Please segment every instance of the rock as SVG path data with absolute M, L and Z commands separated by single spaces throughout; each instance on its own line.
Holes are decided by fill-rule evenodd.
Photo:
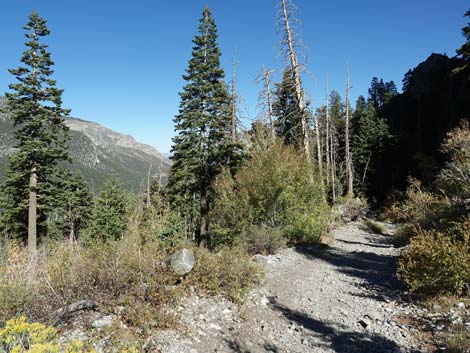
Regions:
M 192 250 L 183 248 L 177 251 L 162 261 L 161 263 L 165 266 L 172 269 L 175 273 L 182 276 L 188 273 L 193 269 L 195 261 L 194 253 Z
M 452 312 L 448 314 L 447 319 L 450 324 L 451 322 L 451 325 L 456 325 L 461 324 L 463 323 L 463 319 L 460 316 L 460 315 L 454 312 Z
M 432 306 L 432 309 L 435 311 L 441 311 L 442 309 L 441 305 L 437 304 L 438 303 L 434 303 Z
M 105 316 L 103 316 L 103 317 L 92 322 L 91 326 L 95 328 L 99 328 L 108 327 L 112 326 L 113 322 L 113 317 L 109 315 Z
M 366 319 L 362 319 L 357 322 L 365 329 L 370 325 L 370 322 Z
M 263 295 L 260 300 L 260 305 L 265 306 L 269 304 L 270 303 L 269 299 L 265 296 Z
M 465 303 L 461 302 L 459 302 L 455 304 L 455 308 L 459 311 L 465 311 L 466 308 Z

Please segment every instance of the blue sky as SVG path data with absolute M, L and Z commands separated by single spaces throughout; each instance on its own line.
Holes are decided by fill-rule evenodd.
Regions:
M 174 135 L 172 118 L 178 111 L 179 98 L 178 93 L 183 85 L 181 78 L 191 54 L 192 38 L 196 34 L 198 21 L 204 6 L 210 5 L 219 29 L 219 42 L 223 54 L 222 63 L 229 81 L 231 74 L 231 63 L 234 50 L 238 52 L 238 88 L 245 101 L 246 115 L 255 116 L 259 86 L 255 80 L 263 64 L 269 68 L 280 69 L 283 61 L 278 56 L 279 38 L 276 32 L 276 0 L 132 0 L 0 0 L 0 32 L 2 47 L 0 58 L 0 92 L 6 91 L 13 78 L 6 69 L 19 66 L 19 59 L 24 47 L 23 27 L 31 10 L 36 9 L 47 20 L 52 33 L 46 39 L 56 63 L 55 74 L 59 87 L 64 88 L 64 107 L 71 108 L 73 116 L 98 122 L 113 129 L 134 136 L 137 140 L 156 146 L 161 152 L 168 152 Z M 460 29 L 465 25 L 464 12 L 470 7 L 467 0 L 397 0 L 393 1 L 347 0 L 326 1 L 296 0 L 302 22 L 301 37 L 308 48 L 307 59 L 308 74 L 304 79 L 305 89 L 316 107 L 323 102 L 325 79 L 329 75 L 330 87 L 345 95 L 345 64 L 350 66 L 353 99 L 360 94 L 366 94 L 371 78 L 376 76 L 395 81 L 400 89 L 404 72 L 415 66 L 433 52 L 453 55 L 464 40 Z

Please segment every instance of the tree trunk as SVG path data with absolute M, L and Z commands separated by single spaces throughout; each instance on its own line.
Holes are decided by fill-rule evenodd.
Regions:
M 200 204 L 200 221 L 199 238 L 198 242 L 200 247 L 207 248 L 209 244 L 208 237 L 209 210 L 207 198 L 207 191 L 205 185 L 201 185 Z
M 330 154 L 330 150 L 329 123 L 329 105 L 328 78 L 327 76 L 326 85 L 326 173 L 327 179 L 326 177 L 327 186 L 329 186 L 330 182 Z
M 315 123 L 316 136 L 317 152 L 318 166 L 320 179 L 322 184 L 323 184 L 323 177 L 322 158 L 322 152 L 320 136 L 320 120 L 318 115 L 317 115 Z
M 345 133 L 345 145 L 346 167 L 347 189 L 347 196 L 352 198 L 353 194 L 353 178 L 352 163 L 352 159 L 350 149 L 349 136 L 350 114 L 350 104 L 349 100 L 350 92 L 350 78 L 349 67 L 347 66 L 347 78 L 346 101 L 346 110 Z
M 28 247 L 31 253 L 35 253 L 37 245 L 37 172 L 36 167 L 32 167 L 30 176 L 29 185 L 29 193 L 28 216 Z
M 147 187 L 146 204 L 146 208 L 149 208 L 151 204 L 151 185 L 150 181 L 151 175 L 152 164 L 149 164 L 149 167 L 147 175 Z
M 236 82 L 236 73 L 237 65 L 236 52 L 234 53 L 233 64 L 233 76 L 231 84 L 232 110 L 231 108 L 232 113 L 231 122 L 231 136 L 233 141 L 237 141 L 237 103 Z
M 306 120 L 306 116 L 304 107 L 302 90 L 300 76 L 300 70 L 297 57 L 295 51 L 292 30 L 290 26 L 288 13 L 286 5 L 286 0 L 281 0 L 282 10 L 287 42 L 288 46 L 289 56 L 293 72 L 294 77 L 295 89 L 298 106 L 299 111 L 301 115 L 301 123 L 303 140 L 303 144 L 304 150 L 306 156 L 310 161 L 310 149 L 308 131 L 308 125 Z
M 332 198 L 333 204 L 336 200 L 336 169 L 335 152 L 334 137 L 332 133 L 331 136 L 331 144 L 330 148 L 331 158 L 331 172 L 332 192 Z
M 271 134 L 272 139 L 274 140 L 275 138 L 274 117 L 272 101 L 271 90 L 270 72 L 264 68 L 264 65 L 262 69 L 263 71 L 263 76 L 265 84 L 265 89 L 268 108 L 269 122 L 269 123 Z
M 69 223 L 70 228 L 69 239 L 72 244 L 75 240 L 75 226 L 73 218 L 73 213 L 72 208 L 69 203 L 69 213 L 70 225 Z

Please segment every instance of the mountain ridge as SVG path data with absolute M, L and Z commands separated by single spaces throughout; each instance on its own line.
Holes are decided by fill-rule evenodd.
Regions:
M 126 189 L 136 191 L 140 188 L 147 176 L 149 166 L 152 166 L 152 175 L 158 175 L 160 171 L 165 182 L 171 161 L 152 146 L 139 142 L 129 134 L 125 134 L 115 131 L 96 122 L 74 117 L 66 117 L 65 121 L 70 130 L 68 143 L 73 162 L 68 168 L 74 170 L 79 169 L 89 181 L 93 189 L 100 189 L 105 179 L 112 174 L 117 175 L 122 181 Z M 4 174 L 9 156 L 14 150 L 14 127 L 7 113 L 0 113 L 0 181 Z M 0 110 L 5 106 L 5 98 L 0 95 Z

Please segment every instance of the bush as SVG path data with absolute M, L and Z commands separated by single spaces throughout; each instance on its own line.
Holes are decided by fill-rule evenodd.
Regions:
M 120 240 L 90 243 L 85 246 L 68 242 L 50 242 L 39 251 L 36 258 L 31 259 L 28 250 L 11 243 L 6 246 L 0 259 L 0 325 L 13 316 L 24 315 L 30 319 L 42 321 L 50 319 L 52 313 L 65 306 L 80 300 L 87 299 L 95 301 L 101 310 L 120 315 L 122 320 L 129 326 L 142 328 L 144 333 L 147 329 L 166 328 L 174 325 L 176 319 L 169 309 L 175 306 L 187 290 L 187 285 L 193 282 L 197 288 L 215 294 L 221 294 L 238 301 L 243 299 L 244 294 L 258 282 L 261 274 L 244 249 L 224 249 L 219 253 L 211 253 L 204 250 L 196 249 L 196 266 L 186 280 L 181 281 L 180 277 L 161 266 L 160 261 L 168 255 L 168 245 L 156 239 L 144 241 L 134 236 L 128 235 Z M 117 309 L 124 306 L 124 310 Z
M 211 295 L 225 294 L 231 300 L 235 302 L 242 302 L 246 294 L 257 285 L 259 284 L 263 275 L 259 266 L 251 258 L 242 247 L 236 247 L 232 248 L 224 247 L 217 254 L 213 255 L 207 249 L 199 248 L 195 249 L 196 253 L 196 261 L 195 268 L 190 272 L 185 280 L 186 284 L 191 285 Z
M 386 235 L 388 234 L 387 230 L 384 225 L 381 224 L 377 222 L 371 220 L 368 220 L 367 219 L 366 224 L 369 230 L 376 234 L 382 235 Z
M 217 196 L 211 214 L 211 230 L 216 245 L 231 244 L 245 234 L 252 225 L 280 228 L 287 240 L 294 243 L 301 242 L 316 242 L 327 229 L 329 218 L 329 210 L 319 177 L 314 175 L 312 165 L 306 160 L 303 154 L 291 147 L 283 145 L 279 140 L 268 146 L 254 146 L 250 159 L 241 168 L 233 178 L 228 171 L 223 172 L 215 186 Z
M 241 241 L 246 247 L 248 252 L 253 255 L 256 254 L 261 254 L 265 255 L 274 254 L 278 250 L 286 246 L 286 241 L 281 230 L 282 229 L 263 226 L 252 226 L 248 228 L 247 233 L 241 235 Z
M 57 331 L 53 328 L 39 323 L 28 323 L 24 317 L 21 317 L 7 321 L 4 327 L 0 329 L 0 352 L 5 353 L 25 353 L 29 352 L 34 353 L 96 353 L 96 351 L 86 349 L 83 343 L 77 340 L 67 343 L 59 344 Z M 137 349 L 132 352 L 137 353 Z
M 459 295 L 469 290 L 470 282 L 470 219 L 458 224 L 453 228 L 446 234 L 433 230 L 418 230 L 416 235 L 411 240 L 410 247 L 404 252 L 399 260 L 398 273 L 412 292 L 422 296 L 431 296 L 441 294 L 454 294 Z M 458 237 L 464 235 L 463 239 L 458 239 Z
M 336 208 L 337 217 L 344 222 L 349 222 L 354 221 L 363 217 L 365 217 L 368 211 L 368 205 L 366 200 L 362 198 L 357 197 L 355 198 L 346 198 L 340 201 Z

